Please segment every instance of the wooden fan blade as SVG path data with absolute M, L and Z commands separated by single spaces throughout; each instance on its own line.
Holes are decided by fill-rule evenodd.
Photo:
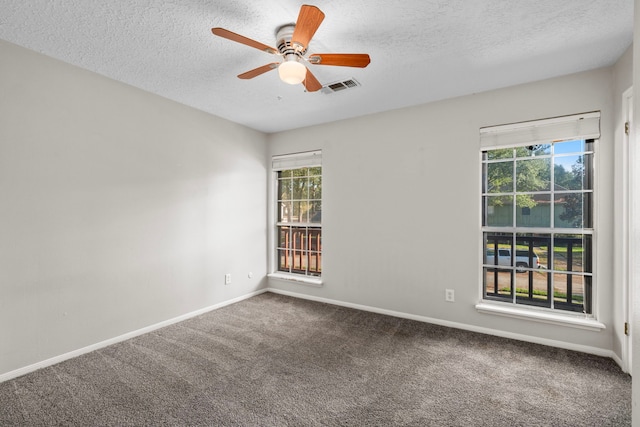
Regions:
M 276 54 L 277 50 L 269 46 L 246 37 L 235 33 L 230 31 L 223 28 L 216 27 L 211 30 L 213 34 L 257 49 L 272 54 Z
M 308 68 L 306 74 L 305 80 L 302 82 L 308 92 L 314 92 L 320 90 L 322 87 L 322 85 L 311 72 Z
M 241 79 L 251 79 L 262 74 L 274 69 L 278 68 L 278 63 L 270 63 L 246 72 L 239 75 L 237 77 Z
M 291 38 L 291 44 L 295 46 L 297 45 L 302 47 L 302 50 L 306 50 L 308 44 L 322 22 L 325 16 L 321 10 L 315 6 L 307 5 L 303 5 L 300 10 L 298 18 L 296 22 L 295 28 Z
M 370 62 L 370 58 L 368 54 L 337 54 L 334 53 L 330 54 L 313 54 L 309 56 L 309 62 L 316 65 L 320 65 L 343 66 L 365 68 Z

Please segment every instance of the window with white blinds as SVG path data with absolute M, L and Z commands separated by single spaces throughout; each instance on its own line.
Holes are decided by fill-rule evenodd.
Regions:
M 272 165 L 276 182 L 275 214 L 276 222 L 275 256 L 277 272 L 296 276 L 315 277 L 320 277 L 322 270 L 322 156 L 320 150 L 272 157 Z
M 489 127 L 480 129 L 482 157 L 482 229 L 483 251 L 482 256 L 483 298 L 523 306 L 535 306 L 553 310 L 593 313 L 594 263 L 594 158 L 600 131 L 599 111 L 577 115 L 506 125 Z

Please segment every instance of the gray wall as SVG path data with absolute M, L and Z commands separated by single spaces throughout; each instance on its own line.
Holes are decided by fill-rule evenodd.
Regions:
M 7 372 L 215 304 L 241 296 L 265 286 L 266 262 L 266 136 L 260 133 L 4 42 L 0 42 L 0 301 L 0 375 Z M 224 286 L 224 273 L 232 273 L 232 285 Z
M 323 150 L 323 288 L 312 288 L 270 278 L 270 286 L 278 290 L 418 316 L 537 339 L 568 343 L 576 348 L 587 347 L 607 352 L 612 350 L 615 284 L 613 280 L 613 169 L 614 161 L 612 68 L 606 68 L 519 86 L 319 126 L 274 134 L 269 136 L 271 155 L 317 148 Z M 600 110 L 602 135 L 596 159 L 597 179 L 596 225 L 598 230 L 596 269 L 596 314 L 608 329 L 596 332 L 478 313 L 474 306 L 481 299 L 480 256 L 480 166 L 479 127 L 586 112 Z M 446 288 L 455 289 L 456 303 L 445 303 L 444 297 Z

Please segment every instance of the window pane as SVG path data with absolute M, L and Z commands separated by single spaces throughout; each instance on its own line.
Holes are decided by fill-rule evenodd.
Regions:
M 321 252 L 322 248 L 321 233 L 321 229 L 315 229 L 311 228 L 308 230 L 309 248 L 310 250 L 315 251 Z
M 516 290 L 517 302 L 523 304 L 535 305 L 549 307 L 551 304 L 549 296 L 549 280 L 548 273 L 541 271 L 524 271 L 515 275 L 516 279 Z
M 291 267 L 291 260 L 292 260 L 290 251 L 286 249 L 279 249 L 277 250 L 278 256 L 278 270 L 280 271 L 284 271 L 289 272 Z
M 291 246 L 292 250 L 306 249 L 306 228 L 302 227 L 303 228 L 297 227 L 292 227 Z
M 291 232 L 290 228 L 288 227 L 278 227 L 279 231 L 278 232 L 279 237 L 278 242 L 278 247 L 281 248 L 287 248 L 290 246 Z
M 293 169 L 292 172 L 292 177 L 296 178 L 297 177 L 304 177 L 308 176 L 308 168 L 300 168 L 298 169 Z
M 591 228 L 591 216 L 588 215 L 591 204 L 591 193 L 556 193 L 554 199 L 555 227 L 560 228 Z
M 592 157 L 591 153 L 586 155 L 560 156 L 554 158 L 554 175 L 555 191 L 578 190 L 591 189 L 592 183 L 586 179 L 585 170 L 585 162 L 590 163 Z
M 322 214 L 321 207 L 321 202 L 319 201 L 315 201 L 310 203 L 309 213 L 308 214 L 309 218 L 309 222 L 314 223 L 321 223 L 321 212 Z
M 292 222 L 292 217 L 293 211 L 292 202 L 279 202 L 278 205 L 278 222 L 282 222 L 286 223 L 288 222 Z
M 575 311 L 582 311 L 583 309 L 585 290 L 585 277 L 577 274 L 560 274 L 556 273 L 554 276 L 554 301 L 557 308 Z
M 484 219 L 484 225 L 489 226 L 513 226 L 513 196 L 485 196 L 484 199 L 485 212 Z
M 292 220 L 295 222 L 307 222 L 307 203 L 309 202 L 303 201 L 293 201 L 293 211 Z
M 551 226 L 551 217 L 550 194 L 518 194 L 516 197 L 516 225 L 519 227 L 540 227 L 547 228 Z
M 292 176 L 292 170 L 283 170 L 278 172 L 278 177 L 281 178 L 287 178 Z
M 511 272 L 510 270 L 501 270 L 494 268 L 484 268 L 484 292 L 485 296 L 510 300 L 512 299 Z
M 308 168 L 308 175 L 311 176 L 320 176 L 321 174 L 321 167 L 311 167 L 313 168 Z
M 559 234 L 554 237 L 553 265 L 553 269 L 557 271 L 563 271 L 584 272 L 591 273 L 591 263 L 587 261 L 591 259 L 591 235 L 565 235 Z
M 308 252 L 308 271 L 309 275 L 319 276 L 321 272 L 321 253 L 317 252 Z
M 551 240 L 551 234 L 522 234 L 520 233 L 516 235 L 516 267 L 539 269 L 544 269 L 549 267 L 549 258 L 548 253 Z
M 504 159 L 509 158 L 513 158 L 514 153 L 514 149 L 513 148 L 509 148 L 505 149 L 500 149 L 485 151 L 483 157 L 486 157 L 487 160 Z
M 278 200 L 291 200 L 291 191 L 292 193 L 291 184 L 291 180 L 289 179 L 279 179 L 278 182 Z
M 513 161 L 506 162 L 488 163 L 486 166 L 487 169 L 486 174 L 486 192 L 491 193 L 498 193 L 513 192 Z
M 516 157 L 532 157 L 544 155 L 551 155 L 551 144 L 539 144 L 537 145 L 533 145 L 524 147 L 520 147 L 516 148 Z
M 292 253 L 292 268 L 291 266 L 293 272 L 304 273 L 306 274 L 306 263 L 307 265 L 306 253 L 303 251 L 299 251 L 293 250 Z
M 508 267 L 512 265 L 511 260 L 510 253 L 513 243 L 513 235 L 510 233 L 484 233 L 485 250 L 484 259 L 484 263 L 488 265 L 495 265 L 506 266 Z M 496 252 L 498 255 L 497 259 L 495 256 Z
M 525 159 L 516 161 L 516 192 L 550 191 L 551 179 L 550 172 L 551 158 L 546 158 L 544 159 Z
M 309 178 L 308 182 L 309 188 L 309 199 L 316 200 L 321 200 L 322 196 L 322 192 L 321 177 L 317 176 Z
M 588 150 L 585 150 L 585 140 L 571 140 L 569 141 L 558 142 L 554 144 L 554 153 L 555 155 L 567 153 L 580 153 Z
M 293 200 L 308 199 L 308 182 L 307 178 L 295 178 L 292 180 L 293 192 Z
M 304 202 L 300 202 L 300 222 L 309 222 L 308 217 L 308 215 L 310 207 L 310 203 L 307 201 L 302 201 Z

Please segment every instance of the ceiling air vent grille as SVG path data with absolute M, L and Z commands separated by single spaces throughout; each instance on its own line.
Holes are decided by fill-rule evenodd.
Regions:
M 344 81 L 328 84 L 323 87 L 322 90 L 325 94 L 329 94 L 342 91 L 349 89 L 355 88 L 361 86 L 359 82 L 352 78 Z

